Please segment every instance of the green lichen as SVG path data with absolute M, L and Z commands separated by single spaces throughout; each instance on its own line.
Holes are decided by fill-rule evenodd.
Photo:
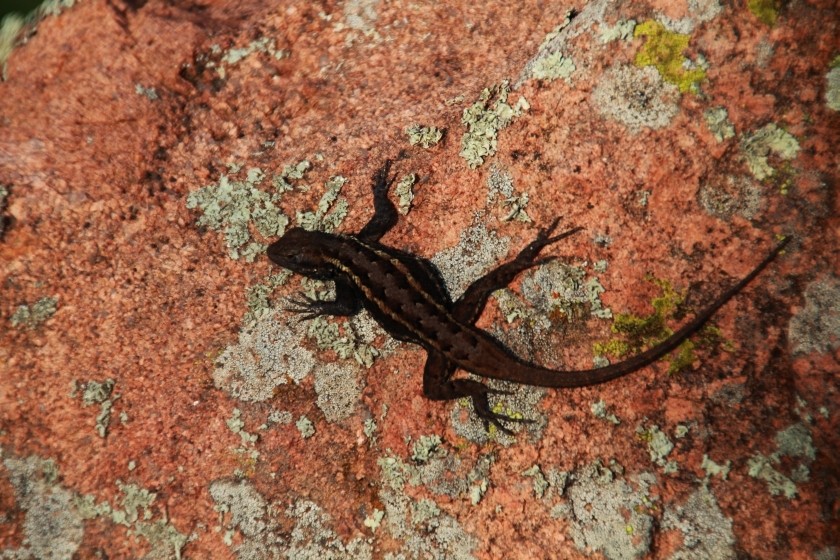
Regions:
M 835 111 L 840 111 L 840 55 L 834 59 L 831 65 L 831 68 L 826 75 L 826 82 L 825 97 L 826 105 L 831 109 Z
M 119 395 L 112 397 L 113 389 L 115 385 L 115 381 L 109 378 L 103 381 L 89 381 L 84 384 L 84 391 L 82 397 L 82 403 L 85 407 L 97 404 L 100 404 L 100 411 L 96 418 L 96 430 L 100 437 L 105 437 L 110 424 L 112 407 Z
M 763 180 L 774 176 L 779 170 L 770 165 L 770 158 L 774 156 L 786 161 L 794 160 L 800 149 L 797 139 L 774 123 L 770 123 L 760 129 L 744 136 L 741 142 L 741 150 L 744 155 L 748 168 L 758 180 Z
M 756 454 L 748 460 L 748 474 L 752 477 L 765 481 L 771 495 L 782 495 L 789 499 L 795 498 L 797 491 L 796 483 L 807 482 L 810 477 L 809 467 L 816 457 L 816 450 L 813 446 L 810 430 L 806 424 L 798 422 L 777 433 L 776 438 L 776 450 L 768 456 L 761 454 Z M 785 461 L 783 467 L 783 460 L 786 456 L 794 461 Z M 787 475 L 778 469 L 788 469 Z
M 731 461 L 727 460 L 722 466 L 709 458 L 707 454 L 704 454 L 702 460 L 701 467 L 706 473 L 706 477 L 707 479 L 713 476 L 717 476 L 725 480 L 727 479 L 731 468 Z
M 57 297 L 42 297 L 33 304 L 24 304 L 19 306 L 9 319 L 13 327 L 23 328 L 34 329 L 48 319 L 56 312 L 58 299 Z
M 763 23 L 771 27 L 775 26 L 778 16 L 778 8 L 779 10 L 778 0 L 748 0 L 747 7 L 752 14 Z
M 599 38 L 601 43 L 605 44 L 613 41 L 620 40 L 626 41 L 632 39 L 636 25 L 636 21 L 631 19 L 632 20 L 618 20 L 614 26 L 610 26 L 605 24 L 601 27 Z
M 539 80 L 552 81 L 562 77 L 568 82 L 576 67 L 572 59 L 558 52 L 554 52 L 541 57 L 535 60 L 532 67 L 531 72 L 532 77 Z
M 622 357 L 640 352 L 644 347 L 656 344 L 674 333 L 666 324 L 667 319 L 671 317 L 684 300 L 684 295 L 676 291 L 668 281 L 650 278 L 662 291 L 662 295 L 652 299 L 653 313 L 644 317 L 631 314 L 617 314 L 611 327 L 613 333 L 621 334 L 622 338 L 614 338 L 604 342 L 598 342 L 593 345 L 595 355 Z M 687 340 L 677 348 L 677 353 L 670 358 L 668 373 L 673 374 L 689 368 L 697 360 L 694 352 L 696 344 Z
M 332 176 L 324 183 L 325 191 L 321 198 L 315 211 L 297 211 L 296 220 L 301 227 L 311 231 L 318 230 L 328 232 L 334 232 L 347 215 L 348 205 L 347 200 L 338 196 L 343 186 L 346 182 L 346 178 L 339 176 Z
M 476 102 L 464 110 L 461 120 L 467 129 L 462 138 L 460 155 L 464 158 L 472 169 L 479 167 L 486 158 L 496 153 L 499 131 L 509 125 L 512 120 L 527 111 L 529 106 L 524 97 L 520 97 L 514 105 L 510 105 L 507 101 L 510 90 L 510 85 L 506 82 L 484 89 Z
M 414 198 L 413 187 L 417 180 L 417 176 L 412 173 L 403 176 L 394 189 L 394 194 L 397 198 L 397 208 L 399 213 L 403 215 L 407 215 L 409 211 Z
M 411 145 L 418 145 L 426 149 L 430 148 L 439 143 L 443 136 L 443 131 L 433 126 L 425 126 L 418 124 L 413 124 L 408 127 L 404 131 Z
M 609 412 L 606 404 L 604 400 L 599 400 L 590 404 L 590 410 L 595 417 L 606 421 L 615 425 L 619 425 L 621 423 L 615 414 Z
M 728 117 L 728 112 L 726 108 L 722 107 L 713 107 L 704 111 L 704 118 L 710 130 L 717 141 L 721 142 L 735 136 L 735 129 Z
M 268 276 L 264 282 L 252 286 L 247 290 L 246 297 L 247 310 L 244 322 L 247 325 L 253 325 L 262 318 L 274 308 L 270 301 L 270 297 L 274 290 L 285 283 L 291 275 L 290 271 L 285 270 L 277 274 L 272 274 Z
M 312 437 L 315 433 L 315 428 L 313 423 L 305 416 L 301 416 L 296 422 L 295 424 L 301 435 L 305 439 Z
M 677 33 L 667 30 L 664 25 L 654 20 L 648 20 L 636 26 L 634 32 L 634 37 L 647 37 L 646 41 L 635 57 L 635 64 L 639 67 L 654 66 L 665 80 L 677 86 L 682 93 L 690 91 L 697 92 L 699 84 L 706 76 L 705 70 L 685 57 L 683 53 L 688 47 L 690 36 L 686 34 Z
M 440 436 L 436 435 L 423 435 L 415 442 L 412 448 L 412 460 L 418 463 L 428 463 L 434 457 L 439 455 L 439 452 L 444 451 L 441 447 L 442 443 Z
M 636 431 L 637 437 L 642 441 L 646 442 L 651 461 L 663 468 L 663 472 L 667 474 L 675 472 L 679 469 L 676 461 L 667 460 L 667 457 L 674 448 L 674 444 L 662 430 L 657 425 L 653 425 L 648 428 L 639 426 Z
M 274 205 L 279 201 L 280 193 L 267 193 L 256 188 L 265 177 L 261 169 L 251 168 L 244 180 L 233 180 L 223 174 L 217 184 L 213 184 L 194 191 L 188 195 L 186 202 L 187 209 L 199 208 L 203 215 L 196 221 L 197 225 L 223 232 L 230 257 L 234 259 L 244 258 L 247 262 L 251 262 L 265 251 L 266 245 L 253 237 L 252 228 L 264 239 L 268 239 L 281 236 L 290 220 Z
M 539 465 L 536 464 L 522 472 L 522 476 L 528 477 L 532 479 L 532 486 L 535 497 L 539 498 L 543 498 L 550 485 Z

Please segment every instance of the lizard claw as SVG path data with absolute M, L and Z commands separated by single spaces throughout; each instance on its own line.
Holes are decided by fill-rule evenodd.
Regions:
M 308 321 L 326 314 L 324 302 L 299 293 L 296 298 L 290 297 L 286 298 L 287 307 L 284 310 L 300 314 L 300 321 Z
M 490 432 L 490 424 L 494 426 L 500 431 L 510 436 L 515 436 L 514 432 L 505 426 L 502 422 L 518 423 L 522 424 L 533 423 L 533 419 L 517 418 L 495 412 L 489 407 L 488 394 L 503 394 L 510 395 L 512 392 L 485 387 L 485 392 L 478 394 L 472 396 L 473 407 L 476 414 L 483 424 L 486 431 Z

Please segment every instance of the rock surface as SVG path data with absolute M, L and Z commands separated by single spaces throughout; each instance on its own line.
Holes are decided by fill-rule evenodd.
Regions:
M 579 3 L 503 2 L 417 4 L 366 0 L 331 3 L 204 0 L 199 2 L 63 0 L 20 29 L 0 86 L 0 325 L 0 558 L 583 558 L 837 558 L 840 334 L 837 184 L 840 128 L 840 30 L 833 2 L 719 4 L 713 0 Z M 384 242 L 435 260 L 454 294 L 495 263 L 511 256 L 557 215 L 585 231 L 550 250 L 562 259 L 523 277 L 491 300 L 480 324 L 527 359 L 562 369 L 613 360 L 677 326 L 755 264 L 784 235 L 795 236 L 785 253 L 713 319 L 713 324 L 668 360 L 606 385 L 571 391 L 523 389 L 496 401 L 499 410 L 533 419 L 513 436 L 484 431 L 464 403 L 432 403 L 421 396 L 422 350 L 390 339 L 366 316 L 299 323 L 282 299 L 301 290 L 314 294 L 330 290 L 271 266 L 262 251 L 291 224 L 355 233 L 371 215 L 370 178 L 384 160 L 401 152 L 399 203 L 405 214 Z M 613 332 L 627 324 L 644 326 L 646 339 Z

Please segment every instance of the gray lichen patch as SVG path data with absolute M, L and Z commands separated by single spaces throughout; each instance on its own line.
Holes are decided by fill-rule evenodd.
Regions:
M 522 283 L 522 295 L 540 313 L 548 315 L 558 311 L 569 317 L 575 316 L 577 310 L 585 308 L 592 317 L 604 319 L 612 318 L 612 311 L 601 303 L 600 296 L 605 290 L 596 277 L 588 276 L 584 268 L 565 264 L 555 260 L 528 273 Z
M 613 25 L 602 24 L 600 28 L 599 39 L 602 44 L 608 43 L 614 41 L 620 40 L 625 41 L 629 41 L 633 39 L 633 34 L 636 24 L 635 20 L 629 19 L 631 20 L 619 20 Z
M 833 67 L 826 75 L 825 101 L 827 106 L 834 111 L 840 111 L 840 55 L 834 59 Z
M 456 246 L 440 252 L 431 259 L 446 281 L 447 286 L 453 299 L 459 297 L 468 286 L 507 254 L 510 239 L 506 237 L 500 237 L 494 232 L 489 232 L 483 223 L 477 221 L 475 225 L 470 226 L 461 234 L 459 242 Z
M 758 180 L 763 180 L 776 174 L 776 170 L 771 164 L 771 156 L 786 161 L 794 160 L 800 149 L 797 139 L 774 123 L 769 123 L 760 129 L 743 137 L 741 141 L 741 149 L 749 169 Z
M 89 381 L 83 384 L 84 390 L 82 396 L 82 404 L 86 407 L 96 404 L 100 404 L 100 411 L 96 418 L 96 430 L 100 437 L 105 437 L 110 423 L 112 407 L 119 395 L 112 396 L 113 389 L 115 385 L 115 381 L 109 378 L 103 381 Z
M 251 327 L 240 331 L 238 342 L 226 348 L 217 360 L 213 378 L 216 387 L 223 390 L 233 397 L 245 401 L 264 401 L 272 398 L 277 387 L 290 382 L 298 383 L 311 372 L 315 364 L 315 357 L 310 351 L 302 347 L 300 343 L 306 327 L 295 321 L 290 324 L 280 322 L 283 318 L 279 312 L 273 312 L 262 317 Z
M 512 175 L 504 168 L 494 163 L 490 166 L 487 182 L 488 189 L 487 200 L 488 205 L 495 201 L 497 197 L 501 198 L 502 204 L 506 212 L 503 221 L 509 221 L 514 220 L 530 224 L 532 220 L 525 211 L 529 201 L 529 196 L 527 192 L 519 193 L 514 188 Z
M 807 482 L 810 477 L 809 467 L 817 455 L 813 445 L 810 430 L 806 424 L 801 422 L 792 425 L 776 434 L 776 450 L 768 456 L 756 453 L 748 462 L 748 475 L 766 482 L 771 495 L 783 495 L 790 500 L 797 495 L 797 483 Z M 785 456 L 799 461 L 797 465 L 790 468 L 786 475 L 778 469 L 783 469 L 782 460 Z
M 747 219 L 752 219 L 761 208 L 763 201 L 762 191 L 759 184 L 747 176 L 734 176 L 727 174 L 715 176 L 712 180 L 703 183 L 698 190 L 698 200 L 702 207 L 710 214 L 721 219 L 728 220 L 737 215 Z
M 831 275 L 814 281 L 807 286 L 804 293 L 805 305 L 791 318 L 788 329 L 788 336 L 793 346 L 794 353 L 801 354 L 815 352 L 823 353 L 835 350 L 840 346 L 840 278 Z
M 57 308 L 58 298 L 46 296 L 39 299 L 34 304 L 21 304 L 10 317 L 10 321 L 13 327 L 34 329 L 52 316 L 56 312 Z
M 311 231 L 315 230 L 334 232 L 347 215 L 348 207 L 347 199 L 339 198 L 339 194 L 346 180 L 343 176 L 332 176 L 324 183 L 325 191 L 320 200 L 315 211 L 297 212 L 296 217 L 297 223 L 303 228 Z
M 379 497 L 385 509 L 384 525 L 392 536 L 401 541 L 402 545 L 398 555 L 388 555 L 390 559 L 413 558 L 444 558 L 458 560 L 473 559 L 472 551 L 478 544 L 477 539 L 465 531 L 454 518 L 442 512 L 434 501 L 427 499 L 417 499 L 408 495 L 406 489 L 407 484 L 416 485 L 423 476 L 417 472 L 417 467 L 413 467 L 394 457 L 386 457 L 379 460 L 381 475 Z
M 516 118 L 528 110 L 529 106 L 524 97 L 520 97 L 515 104 L 510 105 L 507 101 L 510 90 L 508 81 L 483 90 L 477 101 L 464 110 L 461 121 L 467 129 L 462 138 L 460 155 L 466 160 L 470 168 L 477 168 L 490 156 L 496 153 L 499 131 L 507 126 Z
M 674 448 L 674 444 L 662 430 L 657 425 L 653 425 L 648 428 L 638 427 L 636 431 L 639 438 L 646 443 L 651 461 L 662 468 L 664 473 L 668 474 L 676 472 L 678 468 L 677 462 L 666 459 Z
M 0 455 L 10 475 L 10 482 L 15 491 L 18 506 L 26 512 L 23 524 L 25 538 L 23 546 L 17 550 L 7 549 L 0 552 L 0 557 L 6 558 L 68 560 L 75 557 L 84 536 L 84 520 L 101 517 L 112 523 L 124 525 L 131 532 L 146 539 L 150 547 L 145 557 L 151 559 L 180 558 L 181 551 L 188 538 L 179 532 L 161 516 L 159 511 L 152 508 L 156 494 L 136 485 L 116 482 L 119 492 L 114 505 L 106 501 L 97 503 L 93 495 L 78 495 L 60 485 L 58 469 L 53 461 L 32 456 L 23 459 L 7 456 L 0 448 Z
M 609 560 L 631 560 L 644 557 L 650 549 L 653 527 L 653 517 L 647 513 L 651 503 L 644 487 L 638 492 L 621 477 L 621 471 L 607 468 L 598 461 L 573 471 L 569 478 L 565 494 L 567 501 L 553 508 L 554 517 L 568 517 L 570 531 L 576 547 L 582 551 L 599 551 Z
M 723 560 L 733 559 L 737 557 L 734 547 L 735 541 L 731 519 L 725 517 L 718 504 L 715 497 L 709 490 L 707 486 L 703 485 L 690 495 L 683 505 L 666 508 L 662 522 L 663 529 L 671 529 L 681 531 L 683 543 L 681 547 L 671 556 L 669 560 L 702 560 L 711 558 Z
M 264 252 L 266 245 L 260 241 L 254 239 L 251 231 L 252 227 L 265 239 L 281 236 L 290 220 L 274 205 L 279 201 L 281 193 L 267 193 L 256 188 L 262 182 L 264 175 L 260 169 L 250 169 L 245 180 L 233 180 L 223 174 L 218 183 L 206 186 L 190 193 L 185 201 L 188 209 L 198 208 L 202 213 L 196 223 L 216 231 L 223 232 L 230 257 L 234 259 L 244 258 L 247 262 L 251 262 L 260 254 Z
M 301 435 L 302 438 L 306 439 L 313 436 L 316 432 L 313 422 L 309 418 L 305 416 L 301 416 L 295 423 L 295 425 Z
M 728 117 L 728 111 L 723 107 L 713 107 L 704 111 L 704 118 L 710 130 L 717 141 L 721 142 L 735 136 L 735 129 Z
M 405 129 L 405 132 L 411 145 L 418 145 L 426 149 L 430 148 L 439 143 L 443 136 L 443 131 L 433 126 L 425 126 L 418 124 L 412 124 Z
M 414 198 L 413 187 L 417 180 L 417 176 L 412 173 L 403 176 L 397 183 L 394 189 L 394 194 L 397 198 L 397 208 L 399 213 L 403 215 L 407 215 L 411 207 L 411 204 Z
M 304 560 L 327 558 L 335 560 L 370 560 L 372 556 L 370 541 L 361 537 L 357 537 L 344 542 L 329 525 L 331 519 L 314 501 L 298 500 L 288 506 L 279 502 L 270 503 L 246 480 L 217 480 L 210 485 L 210 495 L 215 503 L 215 509 L 223 515 L 225 541 L 237 557 L 243 560 L 270 558 L 292 558 Z M 233 544 L 234 532 L 239 532 L 242 538 L 237 544 Z
M 569 82 L 572 75 L 576 69 L 575 63 L 570 57 L 566 56 L 559 52 L 552 52 L 540 57 L 535 60 L 531 69 L 531 77 L 538 80 L 551 81 L 562 78 Z
M 679 99 L 680 95 L 678 87 L 665 81 L 656 69 L 650 66 L 640 68 L 628 65 L 616 65 L 605 71 L 594 91 L 592 97 L 595 107 L 604 117 L 622 123 L 632 133 L 637 133 L 643 128 L 659 129 L 667 126 L 679 111 Z
M 12 488 L 14 489 L 17 507 L 25 512 L 23 527 L 25 538 L 23 545 L 18 549 L 6 549 L 0 552 L 0 558 L 29 558 L 59 560 L 71 560 L 81 544 L 84 534 L 83 518 L 74 503 L 74 494 L 58 484 L 58 472 L 54 462 L 33 456 L 21 459 L 8 456 L 0 448 L 0 455 L 9 474 Z
M 350 416 L 358 405 L 363 387 L 359 368 L 351 362 L 325 364 L 317 366 L 314 371 L 314 386 L 317 396 L 316 404 L 329 422 L 337 422 Z

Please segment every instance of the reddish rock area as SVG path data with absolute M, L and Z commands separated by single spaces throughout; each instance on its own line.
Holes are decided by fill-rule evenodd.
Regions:
M 675 558 L 838 558 L 840 291 L 837 190 L 840 137 L 840 28 L 834 2 L 512 2 L 380 2 L 87 0 L 55 2 L 16 30 L 0 84 L 0 369 L 0 556 L 11 558 Z M 526 274 L 492 298 L 479 324 L 528 360 L 562 369 L 614 361 L 675 329 L 758 262 L 784 236 L 794 236 L 784 253 L 671 358 L 603 386 L 561 391 L 520 388 L 494 399 L 495 410 L 535 421 L 514 426 L 515 436 L 484 430 L 467 403 L 430 402 L 422 396 L 423 349 L 393 341 L 366 316 L 299 322 L 283 299 L 301 290 L 321 294 L 329 287 L 284 274 L 264 257 L 265 246 L 293 224 L 356 233 L 372 215 L 370 179 L 383 162 L 404 152 L 395 172 L 416 175 L 391 195 L 407 213 L 382 242 L 433 260 L 454 292 L 524 246 L 555 217 L 584 231 L 545 251 L 560 259 Z

